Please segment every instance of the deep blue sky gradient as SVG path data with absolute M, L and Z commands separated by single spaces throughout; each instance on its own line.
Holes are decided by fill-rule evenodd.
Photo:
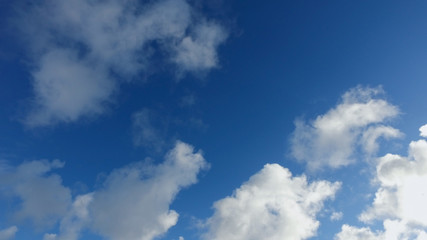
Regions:
M 188 74 L 177 80 L 173 72 L 162 68 L 132 84 L 122 84 L 120 92 L 106 115 L 67 124 L 61 123 L 52 127 L 28 129 L 20 121 L 27 111 L 32 92 L 30 70 L 25 48 L 9 21 L 14 17 L 13 3 L 6 1 L 0 1 L 0 71 L 1 75 L 0 98 L 0 158 L 15 166 L 28 160 L 47 159 L 60 159 L 66 162 L 65 168 L 54 171 L 63 177 L 63 183 L 77 193 L 89 192 L 97 185 L 102 174 L 130 163 L 152 157 L 155 162 L 162 162 L 165 151 L 159 152 L 134 146 L 132 142 L 132 114 L 142 108 L 155 109 L 168 126 L 165 135 L 170 148 L 176 138 L 187 142 L 202 150 L 211 167 L 200 175 L 198 183 L 180 192 L 171 207 L 181 214 L 180 220 L 163 239 L 175 239 L 182 234 L 186 240 L 198 239 L 197 219 L 202 220 L 212 215 L 211 203 L 228 195 L 267 163 L 276 162 L 290 169 L 295 176 L 304 172 L 304 165 L 297 162 L 289 156 L 289 140 L 296 118 L 312 119 L 336 105 L 341 95 L 347 90 L 358 85 L 375 87 L 382 85 L 390 102 L 400 107 L 402 115 L 392 124 L 406 134 L 399 144 L 382 146 L 380 153 L 392 152 L 405 154 L 407 143 L 418 136 L 418 127 L 425 123 L 427 116 L 426 78 L 427 74 L 427 1 L 276 1 L 272 2 L 250 1 L 212 2 L 215 7 L 205 8 L 226 24 L 231 36 L 219 49 L 220 67 L 203 76 Z M 369 184 L 370 173 L 357 174 L 366 165 L 362 164 L 338 170 L 315 173 L 308 178 L 344 181 L 333 204 L 335 209 L 344 212 L 344 219 L 331 223 L 326 215 L 315 239 L 331 239 L 344 222 L 358 225 L 357 216 L 373 198 L 364 199 L 364 194 L 373 193 L 373 189 L 361 189 Z M 180 106 L 181 98 L 191 94 L 195 96 L 195 104 L 191 106 Z M 9 221 L 4 208 L 0 206 L 0 229 L 8 226 Z M 16 239 L 30 239 L 31 227 L 18 231 Z M 193 119 L 203 121 L 201 126 L 189 123 Z

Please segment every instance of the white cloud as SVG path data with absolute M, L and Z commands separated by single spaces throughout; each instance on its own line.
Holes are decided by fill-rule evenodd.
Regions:
M 169 0 L 151 1 L 143 3 L 132 0 L 127 1 L 113 0 L 101 1 L 79 0 L 72 1 L 62 0 L 48 0 L 40 3 L 30 5 L 23 11 L 27 13 L 21 17 L 21 26 L 27 34 L 36 68 L 32 73 L 34 80 L 34 102 L 32 110 L 26 119 L 26 123 L 31 127 L 53 124 L 59 122 L 71 122 L 86 116 L 96 115 L 104 112 L 119 84 L 118 79 L 130 81 L 137 77 L 140 72 L 154 72 L 156 67 L 150 63 L 151 56 L 158 52 L 157 56 L 165 56 L 163 63 L 174 63 L 180 71 L 205 71 L 218 66 L 217 48 L 226 38 L 225 30 L 220 25 L 205 19 L 199 14 L 194 14 L 195 10 L 184 0 Z
M 380 237 L 378 233 L 376 233 L 372 232 L 370 228 L 359 228 L 351 226 L 344 224 L 342 227 L 341 232 L 336 235 L 335 238 L 337 240 L 379 240 L 383 238 L 381 237 Z
M 18 230 L 19 229 L 15 226 L 11 226 L 11 227 L 4 229 L 0 229 L 0 240 L 9 240 L 14 238 L 16 233 Z
M 394 220 L 390 220 L 388 219 L 383 222 L 384 231 L 373 231 L 368 227 L 359 227 L 350 226 L 346 224 L 343 225 L 341 231 L 335 236 L 334 240 L 397 240 L 406 240 L 410 239 L 417 240 L 423 240 L 427 239 L 427 234 L 424 230 L 420 229 L 412 228 L 402 221 Z
M 14 215 L 17 220 L 22 220 L 29 219 L 38 227 L 50 227 L 67 212 L 69 204 L 71 203 L 71 194 L 69 189 L 63 186 L 61 179 L 57 174 L 47 174 L 54 169 L 63 167 L 64 163 L 56 160 L 51 162 L 45 161 L 38 161 L 26 162 L 15 168 L 10 167 L 0 174 L 0 184 L 2 192 L 5 196 L 16 197 L 20 199 L 18 211 Z
M 40 65 L 39 69 L 33 72 L 34 82 L 34 90 L 36 97 L 34 107 L 27 119 L 28 126 L 35 126 L 46 125 L 60 121 L 65 122 L 70 122 L 78 119 L 83 116 L 97 115 L 103 113 L 108 102 L 115 90 L 115 82 L 109 78 L 105 71 L 100 70 L 86 62 L 78 58 L 74 52 L 67 50 L 55 49 L 45 54 L 40 60 Z
M 173 210 L 169 209 L 170 204 L 181 189 L 197 182 L 197 175 L 200 170 L 207 167 L 207 164 L 200 152 L 195 152 L 192 146 L 178 141 L 175 147 L 167 154 L 165 162 L 157 166 L 152 166 L 148 171 L 146 166 L 142 164 L 137 164 L 128 166 L 115 171 L 107 178 L 104 188 L 94 193 L 93 197 L 93 201 L 90 205 L 90 211 L 92 215 L 92 229 L 98 233 L 110 239 L 137 240 L 149 240 L 163 234 L 171 227 L 175 225 L 178 219 L 178 213 Z
M 45 233 L 44 240 L 78 240 L 82 230 L 89 230 L 112 240 L 151 240 L 167 232 L 169 228 L 177 223 L 179 214 L 175 211 L 170 209 L 170 205 L 181 190 L 197 182 L 197 176 L 200 171 L 209 167 L 202 155 L 201 151 L 195 152 L 193 147 L 185 143 L 178 141 L 173 149 L 168 152 L 163 163 L 156 165 L 140 162 L 129 165 L 113 171 L 106 179 L 102 187 L 89 194 L 76 196 L 72 202 L 70 190 L 62 185 L 60 176 L 48 173 L 54 169 L 63 167 L 65 163 L 58 161 L 35 161 L 24 163 L 16 167 L 5 166 L 0 169 L 0 194 L 10 197 L 18 197 L 21 201 L 15 216 L 20 220 L 31 219 L 37 227 L 51 227 L 60 220 L 59 233 Z M 12 232 L 13 227 L 0 233 L 0 237 Z
M 330 217 L 330 220 L 333 221 L 337 221 L 342 219 L 343 215 L 343 213 L 341 212 L 333 212 Z
M 373 233 L 367 228 L 358 228 L 344 225 L 341 233 L 337 234 L 338 239 L 352 239 L 344 237 L 353 234 L 355 239 L 366 239 L 355 237 L 361 232 L 373 235 L 372 239 L 379 239 L 383 240 L 394 239 L 427 239 L 427 234 L 425 231 L 427 227 L 427 210 L 425 206 L 427 199 L 427 140 L 412 141 L 409 145 L 409 153 L 407 157 L 393 154 L 387 154 L 377 160 L 376 173 L 375 182 L 379 184 L 372 205 L 367 208 L 358 218 L 363 222 L 369 224 L 376 220 L 383 221 L 384 230 Z
M 253 176 L 230 196 L 220 200 L 214 204 L 215 213 L 207 222 L 208 232 L 203 238 L 211 240 L 218 239 L 249 240 L 268 239 L 272 240 L 287 239 L 291 240 L 302 239 L 306 239 L 315 235 L 319 224 L 316 218 L 317 213 L 322 209 L 323 203 L 326 199 L 334 197 L 335 193 L 340 188 L 340 182 L 333 183 L 325 181 L 316 181 L 309 184 L 305 176 L 293 177 L 288 169 L 286 169 L 277 164 L 266 164 L 262 170 Z
M 79 239 L 80 231 L 84 228 L 90 223 L 90 219 L 89 206 L 93 200 L 93 193 L 82 195 L 77 196 L 73 203 L 68 212 L 61 221 L 60 226 L 60 235 L 54 234 L 44 234 L 44 240 L 75 240 Z
M 398 218 L 410 223 L 419 224 L 427 227 L 427 210 L 424 206 L 427 201 L 427 191 L 425 187 L 427 184 L 427 142 L 424 140 L 420 140 L 409 143 L 409 157 L 403 157 L 398 155 L 388 154 L 378 160 L 377 169 L 377 179 L 380 185 L 372 206 L 360 216 L 361 220 L 367 222 L 375 219 L 392 218 Z
M 420 136 L 425 137 L 427 137 L 427 124 L 425 125 L 423 125 L 423 126 L 419 128 L 420 134 Z
M 379 147 L 377 141 L 380 137 L 387 139 L 393 138 L 397 138 L 403 136 L 403 134 L 397 129 L 387 126 L 380 125 L 378 126 L 369 127 L 363 132 L 361 140 L 362 147 L 363 147 L 365 152 L 369 154 L 375 153 L 378 149 Z
M 298 160 L 306 163 L 309 170 L 317 170 L 323 167 L 337 168 L 348 165 L 354 162 L 354 152 L 358 147 L 362 147 L 367 154 L 371 154 L 376 150 L 377 146 L 376 140 L 380 137 L 390 138 L 399 136 L 402 134 L 397 130 L 388 126 L 378 125 L 381 123 L 398 115 L 399 111 L 397 107 L 389 104 L 386 100 L 376 97 L 382 92 L 380 88 L 366 88 L 356 87 L 345 93 L 342 97 L 342 101 L 334 108 L 330 110 L 324 115 L 319 115 L 315 120 L 307 123 L 298 119 L 295 123 L 296 127 L 291 140 L 292 155 Z
M 191 35 L 184 38 L 181 41 L 175 48 L 176 55 L 172 60 L 179 65 L 183 70 L 198 71 L 209 69 L 217 66 L 218 60 L 216 50 L 217 46 L 225 40 L 226 34 L 222 28 L 218 25 L 213 23 L 206 22 L 197 26 L 196 26 Z

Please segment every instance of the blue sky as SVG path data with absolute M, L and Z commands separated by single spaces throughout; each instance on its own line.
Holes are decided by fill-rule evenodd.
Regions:
M 20 1 L 0 1 L 0 73 L 0 240 L 21 239 L 65 240 L 87 239 L 142 240 L 169 239 L 173 240 L 342 239 L 427 239 L 427 140 L 427 113 L 425 87 L 427 72 L 427 3 L 423 1 L 404 2 L 400 1 L 281 1 L 266 4 L 258 1 L 120 0 Z

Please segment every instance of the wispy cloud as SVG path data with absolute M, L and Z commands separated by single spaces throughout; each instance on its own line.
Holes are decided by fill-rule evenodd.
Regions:
M 143 3 L 134 0 L 122 1 L 117 0 L 97 1 L 82 0 L 70 1 L 63 0 L 55 1 L 48 0 L 28 6 L 20 21 L 31 50 L 35 68 L 32 72 L 34 80 L 34 96 L 31 111 L 24 121 L 31 127 L 48 125 L 60 122 L 71 122 L 84 117 L 102 114 L 113 100 L 112 96 L 118 89 L 120 82 L 133 81 L 142 71 L 150 72 L 157 67 L 150 62 L 154 56 L 162 56 L 162 63 L 173 66 L 180 72 L 202 72 L 218 66 L 217 48 L 226 38 L 227 34 L 223 27 L 211 20 L 205 18 L 183 0 L 169 0 L 151 1 Z
M 355 162 L 354 154 L 360 147 L 367 154 L 372 154 L 378 147 L 376 142 L 379 137 L 390 138 L 402 136 L 400 131 L 389 126 L 385 126 L 380 124 L 397 116 L 399 112 L 398 108 L 379 97 L 382 92 L 382 88 L 367 88 L 357 87 L 348 91 L 342 96 L 342 100 L 335 108 L 331 109 L 323 115 L 319 115 L 316 119 L 307 123 L 302 120 L 295 121 L 296 127 L 291 140 L 292 155 L 298 160 L 307 164 L 308 169 L 312 171 L 326 167 L 333 168 L 337 168 L 348 165 Z
M 54 169 L 63 167 L 64 163 L 57 160 L 53 161 L 36 161 L 26 162 L 15 168 L 10 167 L 0 173 L 0 193 L 7 197 L 17 197 L 20 201 L 17 212 L 13 215 L 17 221 L 27 220 L 31 220 L 38 229 L 46 228 L 50 227 L 66 213 L 71 202 L 71 193 L 69 189 L 63 186 L 61 178 L 55 174 L 48 174 Z
M 143 146 L 147 148 L 152 149 L 159 152 L 164 148 L 166 143 L 164 139 L 167 131 L 167 123 L 153 111 L 145 108 L 133 114 L 132 121 L 133 137 L 133 141 L 136 146 Z
M 335 212 L 335 211 L 331 214 L 330 219 L 332 221 L 337 221 L 342 219 L 343 215 L 343 213 L 341 212 Z
M 1 229 L 0 232 L 0 240 L 8 240 L 13 239 L 15 235 L 18 230 L 19 229 L 15 226 L 11 226 L 11 227 L 5 229 Z
M 276 240 L 283 239 L 306 239 L 315 235 L 319 223 L 316 219 L 317 213 L 322 209 L 324 201 L 333 197 L 340 186 L 339 182 L 317 181 L 308 184 L 306 176 L 292 177 L 289 170 L 277 164 L 267 164 L 261 171 L 251 177 L 248 182 L 244 183 L 240 188 L 236 189 L 232 196 L 217 201 L 214 205 L 214 215 L 206 221 L 209 230 L 204 239 L 214 240 L 219 239 L 249 240 L 266 239 Z

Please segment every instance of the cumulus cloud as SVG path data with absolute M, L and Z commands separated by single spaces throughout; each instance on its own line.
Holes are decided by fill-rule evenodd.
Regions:
M 192 146 L 178 141 L 175 147 L 167 154 L 165 162 L 157 166 L 152 168 L 150 172 L 146 172 L 144 165 L 133 165 L 114 171 L 107 179 L 104 188 L 94 193 L 93 203 L 91 205 L 91 210 L 93 221 L 93 229 L 100 234 L 108 238 L 132 240 L 141 239 L 147 240 L 152 239 L 164 233 L 171 227 L 175 225 L 178 219 L 178 213 L 169 209 L 169 206 L 177 194 L 182 188 L 197 182 L 197 175 L 200 170 L 208 166 L 200 152 L 195 152 Z
M 384 231 L 373 231 L 368 227 L 356 227 L 345 224 L 342 227 L 341 231 L 335 235 L 335 240 L 361 240 L 359 239 L 368 240 L 405 240 L 409 239 L 418 240 L 423 240 L 427 239 L 427 233 L 423 230 L 409 227 L 406 223 L 398 220 L 388 220 L 390 219 L 384 221 L 383 225 Z
M 293 240 L 302 239 L 306 239 L 315 235 L 319 224 L 316 218 L 317 213 L 322 209 L 323 203 L 327 198 L 333 198 L 336 192 L 341 187 L 339 182 L 332 183 L 327 181 L 316 181 L 309 184 L 305 176 L 293 177 L 288 169 L 284 168 L 277 164 L 266 164 L 262 170 L 253 176 L 230 196 L 220 200 L 214 204 L 214 214 L 211 218 L 207 220 L 208 232 L 203 239 L 215 240 L 214 239 L 252 240 L 263 239 L 288 239 Z
M 363 221 L 368 222 L 375 219 L 390 218 L 398 218 L 411 223 L 422 225 L 427 227 L 427 210 L 424 206 L 427 201 L 427 191 L 425 187 L 427 184 L 427 142 L 424 140 L 420 140 L 409 143 L 409 157 L 403 157 L 398 155 L 388 154 L 383 157 L 379 158 L 377 166 L 377 179 L 380 185 L 378 189 L 372 206 L 359 217 Z
M 397 129 L 380 124 L 387 120 L 391 119 L 399 114 L 398 108 L 379 97 L 382 92 L 381 88 L 368 88 L 356 87 L 346 92 L 342 97 L 341 101 L 335 108 L 331 109 L 326 113 L 307 123 L 301 120 L 295 122 L 296 127 L 292 136 L 291 143 L 291 154 L 298 160 L 306 163 L 309 170 L 317 170 L 323 167 L 336 168 L 348 165 L 354 162 L 354 153 L 357 148 L 362 148 L 366 154 L 372 154 L 378 147 L 376 142 L 379 137 L 390 138 L 402 136 Z
M 163 163 L 155 165 L 144 162 L 137 162 L 113 171 L 106 179 L 101 187 L 90 193 L 79 195 L 72 199 L 70 190 L 62 185 L 61 178 L 57 175 L 49 173 L 54 169 L 63 167 L 65 163 L 58 161 L 37 161 L 27 162 L 15 167 L 5 166 L 0 169 L 0 195 L 7 197 L 17 197 L 21 200 L 15 216 L 20 220 L 30 219 L 39 227 L 51 227 L 59 221 L 59 233 L 45 233 L 44 240 L 78 240 L 82 230 L 89 230 L 108 239 L 117 240 L 151 240 L 167 232 L 169 228 L 177 224 L 179 213 L 169 208 L 177 194 L 184 188 L 196 183 L 198 173 L 209 166 L 203 157 L 201 151 L 196 152 L 191 145 L 178 141 L 173 149 L 168 152 Z M 8 229 L 0 231 L 0 239 L 9 239 L 5 236 L 12 236 L 16 230 L 16 226 Z
M 217 48 L 226 38 L 226 33 L 223 27 L 199 14 L 184 0 L 137 1 L 133 0 L 126 1 L 114 0 L 98 1 L 82 0 L 70 1 L 62 0 L 56 1 L 49 0 L 29 5 L 23 10 L 27 13 L 20 17 L 21 27 L 27 35 L 35 67 L 32 73 L 34 80 L 34 96 L 32 110 L 25 120 L 29 126 L 43 126 L 60 122 L 70 122 L 84 117 L 102 114 L 107 108 L 119 84 L 119 80 L 130 81 L 136 78 L 142 72 L 152 72 L 156 66 L 150 64 L 152 58 L 162 56 L 162 62 L 166 64 L 174 64 L 180 72 L 190 71 L 195 72 L 206 71 L 218 65 Z
M 64 216 L 60 223 L 60 235 L 54 234 L 44 234 L 44 240 L 75 240 L 79 239 L 80 232 L 86 225 L 90 223 L 89 209 L 89 205 L 93 199 L 93 192 L 88 194 L 82 195 L 77 196 L 72 205 L 69 209 L 68 213 Z
M 362 239 L 367 240 L 378 240 L 383 239 L 378 235 L 380 234 L 372 232 L 370 228 L 362 227 L 364 228 L 359 228 L 351 226 L 344 224 L 342 227 L 341 232 L 339 233 L 335 236 L 335 240 L 358 240 Z
M 57 160 L 54 161 L 36 161 L 26 162 L 15 168 L 12 167 L 4 169 L 0 174 L 0 193 L 7 197 L 16 197 L 20 199 L 18 209 L 14 216 L 18 221 L 28 219 L 32 221 L 37 228 L 50 227 L 66 213 L 71 202 L 71 195 L 70 190 L 62 185 L 62 180 L 57 174 L 48 174 L 54 169 L 63 167 L 64 163 Z
M 18 230 L 19 229 L 15 226 L 11 226 L 11 227 L 5 229 L 1 229 L 0 232 L 0 240 L 8 240 L 13 239 L 15 235 Z
M 423 125 L 423 126 L 419 128 L 420 134 L 420 136 L 425 137 L 427 137 L 427 124 L 425 125 Z
M 348 226 L 343 226 L 342 231 L 337 236 L 338 239 L 350 239 L 352 238 L 340 237 L 353 234 L 355 236 L 362 232 L 373 236 L 372 239 L 427 239 L 427 234 L 425 230 L 427 227 L 427 211 L 425 204 L 427 201 L 427 191 L 425 186 L 427 186 L 427 140 L 412 141 L 409 145 L 409 153 L 406 157 L 394 154 L 387 154 L 377 160 L 376 173 L 375 182 L 379 184 L 372 205 L 367 208 L 358 218 L 363 222 L 369 224 L 375 221 L 383 221 L 384 230 L 373 233 L 367 228 L 359 228 Z
M 113 171 L 106 179 L 102 187 L 91 193 L 77 196 L 60 223 L 60 230 L 58 234 L 50 233 L 44 235 L 44 240 L 77 240 L 82 229 L 88 229 L 108 239 L 117 240 L 151 240 L 167 232 L 169 228 L 177 223 L 179 214 L 175 211 L 170 209 L 170 205 L 180 190 L 197 182 L 197 174 L 208 166 L 200 151 L 195 152 L 193 147 L 183 142 L 177 142 L 174 148 L 167 154 L 164 162 L 156 166 L 141 162 L 135 163 Z

